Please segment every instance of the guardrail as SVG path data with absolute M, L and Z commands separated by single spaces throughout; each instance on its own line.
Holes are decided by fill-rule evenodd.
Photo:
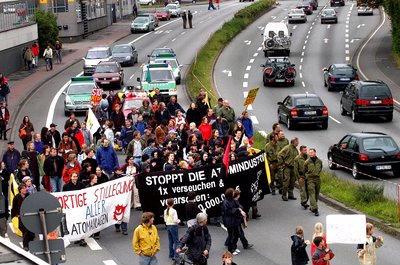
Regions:
M 0 2 L 0 32 L 2 32 L 22 27 L 30 25 L 35 23 L 34 14 L 36 8 L 36 4 L 34 0 L 23 0 L 19 1 Z

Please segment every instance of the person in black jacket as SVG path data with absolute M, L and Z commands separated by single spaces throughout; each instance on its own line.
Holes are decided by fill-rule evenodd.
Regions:
M 10 172 L 8 171 L 4 162 L 1 162 L 0 171 L 0 198 L 2 195 L 3 199 L 4 200 L 0 200 L 0 204 L 2 201 L 5 204 L 1 205 L 0 205 L 0 209 L 3 209 L 4 211 L 2 214 L 0 211 L 0 236 L 4 237 L 7 232 L 7 221 L 9 217 L 8 200 L 8 185 L 10 176 Z
M 310 243 L 308 240 L 304 241 L 304 232 L 302 227 L 301 226 L 297 226 L 296 228 L 295 235 L 292 235 L 291 238 L 293 242 L 291 247 L 291 251 L 292 265 L 303 265 L 308 264 L 309 258 L 307 253 L 306 248 Z
M 81 164 L 83 165 L 83 164 L 87 163 L 91 165 L 91 173 L 95 173 L 96 169 L 98 166 L 97 160 L 94 158 L 95 154 L 95 151 L 93 149 L 89 149 L 89 148 L 85 150 L 85 153 L 87 157 L 83 160 Z
M 185 246 L 188 248 L 186 254 L 189 260 L 193 262 L 194 265 L 207 265 L 207 260 L 209 256 L 209 253 L 211 245 L 211 236 L 207 227 L 207 214 L 200 212 L 196 217 L 197 223 L 193 226 L 188 229 L 186 233 L 181 239 L 178 247 L 176 251 L 177 253 L 181 252 L 183 247 Z
M 86 187 L 85 186 L 82 182 L 81 183 L 78 179 L 78 174 L 75 172 L 74 172 L 71 174 L 70 181 L 64 185 L 62 191 L 73 191 L 80 190 Z
M 8 144 L 7 151 L 4 153 L 2 162 L 3 161 L 6 165 L 6 169 L 7 168 L 9 172 L 13 172 L 17 169 L 19 161 L 20 161 L 21 157 L 20 152 L 14 148 L 14 141 L 9 141 Z
M 60 132 L 56 129 L 57 125 L 53 123 L 51 124 L 50 125 L 50 130 L 48 132 L 50 138 L 52 142 L 51 146 L 55 148 L 57 148 L 59 145 L 61 141 L 61 136 Z
M 191 191 L 187 193 L 188 198 L 188 202 L 185 205 L 185 209 L 187 224 L 188 228 L 189 228 L 195 225 L 196 221 L 196 218 L 197 214 L 201 212 L 196 202 L 195 203 L 196 193 L 192 191 Z
M 50 183 L 52 192 L 60 192 L 62 188 L 62 181 L 61 179 L 64 166 L 64 160 L 60 155 L 59 157 L 58 152 L 56 148 L 52 147 L 50 150 L 50 155 L 45 159 L 43 168 L 46 175 L 50 177 Z

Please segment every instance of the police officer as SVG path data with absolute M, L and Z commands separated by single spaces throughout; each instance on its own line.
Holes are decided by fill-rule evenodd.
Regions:
M 294 166 L 294 160 L 299 153 L 297 149 L 299 142 L 297 137 L 291 140 L 289 145 L 285 146 L 282 150 L 279 151 L 278 156 L 278 161 L 279 165 L 283 170 L 283 183 L 282 196 L 282 200 L 287 201 L 289 199 L 296 200 L 293 193 L 295 181 L 295 178 L 293 170 Z
M 183 25 L 183 29 L 186 29 L 187 23 L 187 16 L 185 11 L 183 11 L 181 16 L 182 16 Z
M 278 154 L 277 135 L 275 134 L 270 134 L 269 137 L 268 142 L 265 147 L 265 151 L 269 166 L 271 178 L 271 191 L 272 195 L 275 195 L 275 189 L 276 187 L 280 188 L 277 177 L 278 163 Z
M 190 10 L 188 10 L 188 14 L 187 14 L 189 26 L 189 28 L 193 28 L 192 25 L 193 14 L 192 14 Z
M 305 161 L 308 159 L 307 151 L 307 147 L 302 145 L 301 147 L 300 145 L 300 154 L 295 158 L 294 163 L 294 170 L 295 179 L 298 181 L 299 185 L 301 204 L 304 208 L 305 209 L 306 209 L 310 206 L 307 204 L 308 199 L 307 186 L 307 180 L 305 179 L 304 168 Z
M 310 147 L 309 152 L 309 157 L 306 161 L 304 165 L 305 178 L 307 179 L 308 193 L 310 200 L 310 210 L 315 216 L 319 216 L 318 207 L 318 201 L 320 189 L 321 181 L 320 175 L 322 170 L 322 162 L 316 155 L 316 150 Z

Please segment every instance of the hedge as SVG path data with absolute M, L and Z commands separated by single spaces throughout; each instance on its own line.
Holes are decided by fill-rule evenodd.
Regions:
M 398 0 L 383 0 L 383 4 L 387 13 L 389 16 L 391 20 L 392 32 L 392 38 L 393 42 L 392 47 L 394 53 L 400 55 L 400 1 Z

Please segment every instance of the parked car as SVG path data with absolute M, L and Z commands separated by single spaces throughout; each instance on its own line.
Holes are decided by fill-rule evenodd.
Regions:
M 392 121 L 393 117 L 393 98 L 389 87 L 383 81 L 352 81 L 342 93 L 340 104 L 341 114 L 344 115 L 350 114 L 353 121 L 356 122 L 363 117 L 374 117 L 381 116 L 385 117 L 387 121 Z
M 168 20 L 170 20 L 171 16 L 170 12 L 166 9 L 165 8 L 162 10 L 157 10 L 154 14 L 159 21 Z
M 168 48 L 166 47 L 164 48 L 158 48 L 154 49 L 150 55 L 148 55 L 149 61 L 149 63 L 154 62 L 155 58 L 160 55 L 163 54 L 168 54 L 173 56 L 176 57 L 176 54 L 172 48 Z
M 317 95 L 313 94 L 306 93 L 304 94 L 293 94 L 286 97 L 283 102 L 278 102 L 278 122 L 286 124 L 289 130 L 292 130 L 296 127 L 300 125 L 317 125 L 321 126 L 324 130 L 328 128 L 328 109 L 323 102 Z
M 109 47 L 96 47 L 89 49 L 85 57 L 83 58 L 84 62 L 84 68 L 83 66 L 84 71 L 84 75 L 92 75 L 94 71 L 97 64 L 101 62 L 108 61 L 110 60 L 112 56 L 111 51 Z
M 156 2 L 156 0 L 139 0 L 139 4 L 142 5 L 147 5 L 151 6 L 155 4 Z
M 296 8 L 299 9 L 303 9 L 306 15 L 310 15 L 312 14 L 314 9 L 312 4 L 310 0 L 300 0 L 297 5 Z
M 351 65 L 347 64 L 333 64 L 328 67 L 323 69 L 324 79 L 324 86 L 328 88 L 328 91 L 333 91 L 331 90 L 337 89 L 344 90 L 345 88 L 351 81 L 360 79 L 359 78 L 357 73 L 357 69 L 353 68 Z
M 357 7 L 357 12 L 358 16 L 365 15 L 373 15 L 373 8 L 367 5 L 361 5 Z
M 331 146 L 327 154 L 329 168 L 333 170 L 340 168 L 344 168 L 351 171 L 353 178 L 358 179 L 363 176 L 368 175 L 375 176 L 384 172 L 388 172 L 392 171 L 395 177 L 400 176 L 400 151 L 398 146 L 391 136 L 377 132 L 363 132 L 361 133 L 353 133 L 345 135 L 338 143 Z
M 122 44 L 118 45 L 115 45 L 112 49 L 112 60 L 118 62 L 121 66 L 124 65 L 129 65 L 133 66 L 134 64 L 138 62 L 138 53 L 134 45 L 132 44 Z
M 171 17 L 180 17 L 182 12 L 181 8 L 180 7 L 179 3 L 175 3 L 173 4 L 169 4 L 165 7 L 165 11 L 166 10 L 170 13 Z
M 330 1 L 330 5 L 331 7 L 338 6 L 345 6 L 345 0 L 332 0 Z
M 336 9 L 328 8 L 323 10 L 322 9 L 321 16 L 321 24 L 328 23 L 338 23 L 338 19 L 337 14 L 335 10 Z
M 96 84 L 92 77 L 81 76 L 83 77 L 75 77 L 71 78 L 71 81 L 66 89 L 63 93 L 64 97 L 65 95 L 64 102 L 64 112 L 65 116 L 69 116 L 71 112 L 78 113 L 85 113 L 91 106 L 91 98 L 93 89 L 97 88 Z
M 272 53 L 283 53 L 285 56 L 289 56 L 290 52 L 291 42 L 291 35 L 285 22 L 269 22 L 264 29 L 263 37 L 263 41 L 262 45 L 265 57 L 268 57 Z
M 124 75 L 123 70 L 119 63 L 117 62 L 111 61 L 109 62 L 102 62 L 97 65 L 95 71 L 93 75 L 93 77 L 95 81 L 98 86 L 104 89 L 108 89 L 113 90 L 121 89 L 124 82 Z
M 132 34 L 138 32 L 147 32 L 154 31 L 156 26 L 155 27 L 155 23 L 152 21 L 151 21 L 149 17 L 144 17 L 140 16 L 142 17 L 136 17 L 132 23 L 131 24 L 131 32 Z
M 264 86 L 276 84 L 286 84 L 292 86 L 294 86 L 295 81 L 296 73 L 295 65 L 291 63 L 288 57 L 268 57 L 266 63 L 260 66 L 264 68 L 263 71 L 263 82 Z
M 289 24 L 295 22 L 301 22 L 306 23 L 307 21 L 307 17 L 303 9 L 291 9 L 288 14 L 288 22 Z

